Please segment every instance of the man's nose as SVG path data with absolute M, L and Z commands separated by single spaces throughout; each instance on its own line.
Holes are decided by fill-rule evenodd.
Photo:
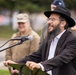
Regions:
M 48 23 L 49 24 L 53 22 L 52 20 L 48 20 L 47 24 Z

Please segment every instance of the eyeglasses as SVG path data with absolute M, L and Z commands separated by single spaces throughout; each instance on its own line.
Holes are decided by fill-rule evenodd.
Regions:
M 60 19 L 54 18 L 48 18 L 47 21 L 53 21 L 58 20 Z

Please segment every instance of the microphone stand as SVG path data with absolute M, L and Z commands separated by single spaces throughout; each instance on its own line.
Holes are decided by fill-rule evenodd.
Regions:
M 20 39 L 22 40 L 18 39 L 21 41 L 13 45 L 8 47 L 1 50 L 0 51 L 1 52 L 10 48 L 14 47 L 14 46 L 22 44 L 24 41 L 25 40 Z M 2 47 L 10 41 L 12 41 L 16 39 L 11 39 L 9 40 L 3 44 L 0 48 Z M 22 70 L 23 66 L 21 66 L 19 70 L 19 75 L 22 75 Z
M 1 52 L 10 48 L 14 47 L 14 46 L 22 44 L 24 41 L 25 40 L 20 39 L 22 40 L 18 39 L 21 41 L 13 45 L 8 47 L 1 50 L 0 51 Z M 0 48 L 4 46 L 4 45 L 10 41 L 13 41 L 15 39 L 11 39 L 9 40 L 0 47 Z

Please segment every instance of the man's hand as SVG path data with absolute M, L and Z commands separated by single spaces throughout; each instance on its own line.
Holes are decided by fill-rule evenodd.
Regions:
M 13 61 L 9 60 L 8 60 L 4 62 L 4 64 L 6 67 L 10 64 L 18 64 Z
M 33 70 L 34 68 L 41 69 L 40 65 L 37 63 L 31 61 L 27 61 L 26 64 L 27 67 L 29 67 L 29 69 Z

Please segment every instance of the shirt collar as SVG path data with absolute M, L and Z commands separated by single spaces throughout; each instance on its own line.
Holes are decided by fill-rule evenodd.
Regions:
M 56 36 L 56 38 L 60 39 L 60 38 L 62 35 L 66 30 L 64 30 L 64 31 L 60 33 L 60 34 Z

